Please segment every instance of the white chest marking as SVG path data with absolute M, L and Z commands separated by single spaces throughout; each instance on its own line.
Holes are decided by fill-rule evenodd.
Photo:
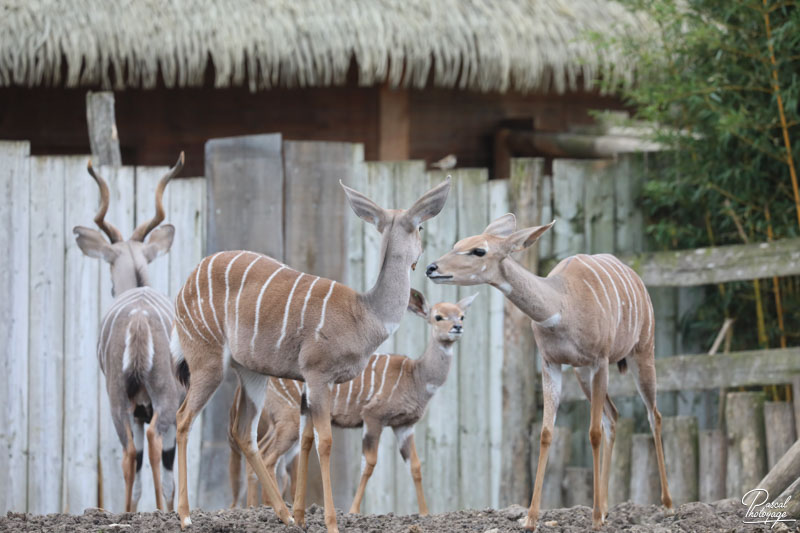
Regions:
M 512 288 L 510 284 L 506 282 L 505 282 L 498 284 L 498 287 L 503 293 L 507 295 L 511 293 L 512 292 Z
M 552 328 L 558 325 L 561 321 L 561 313 L 556 313 L 545 320 L 541 322 L 535 322 L 541 327 L 548 328 Z
M 430 384 L 426 384 L 426 390 L 430 395 L 434 395 L 438 389 L 439 387 L 436 385 L 432 384 L 428 383 Z
M 399 323 L 387 322 L 383 324 L 387 335 L 390 336 L 399 328 Z

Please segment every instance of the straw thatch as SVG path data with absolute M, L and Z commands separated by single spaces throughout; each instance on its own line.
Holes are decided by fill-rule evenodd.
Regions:
M 322 86 L 344 84 L 352 58 L 356 60 L 359 84 L 369 85 L 386 81 L 392 86 L 424 87 L 430 78 L 435 86 L 487 91 L 577 90 L 590 88 L 598 77 L 623 82 L 630 82 L 634 70 L 630 60 L 612 49 L 599 49 L 586 37 L 590 33 L 644 32 L 648 24 L 615 2 L 582 0 L 51 0 L 0 0 L 0 86 L 63 85 L 69 87 L 99 85 L 105 88 L 154 87 L 160 74 L 166 87 L 202 86 L 209 60 L 213 66 L 213 77 L 216 87 L 247 85 L 252 91 L 277 86 Z

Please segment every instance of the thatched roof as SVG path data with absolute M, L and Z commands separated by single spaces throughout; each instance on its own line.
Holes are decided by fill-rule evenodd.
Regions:
M 344 84 L 352 58 L 356 61 L 360 85 L 388 82 L 392 86 L 424 87 L 432 76 L 433 85 L 483 91 L 587 90 L 598 77 L 629 82 L 634 72 L 630 60 L 611 49 L 598 49 L 586 38 L 587 32 L 612 33 L 643 30 L 645 22 L 613 1 L 569 0 L 0 0 L 0 86 L 64 85 L 68 87 L 99 85 L 109 88 L 155 87 L 159 71 L 167 87 L 202 86 L 209 59 L 212 64 L 216 87 L 247 85 L 252 91 L 275 86 L 322 86 Z

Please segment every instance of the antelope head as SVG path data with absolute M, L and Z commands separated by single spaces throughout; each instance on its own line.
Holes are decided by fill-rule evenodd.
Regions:
M 423 294 L 415 289 L 411 289 L 408 310 L 425 319 L 430 325 L 433 339 L 441 343 L 451 343 L 457 341 L 463 333 L 463 324 L 466 311 L 477 297 L 478 293 L 473 294 L 462 299 L 455 303 L 441 302 L 429 307 Z
M 553 225 L 555 221 L 545 225 L 516 230 L 516 222 L 514 214 L 508 213 L 493 221 L 481 234 L 465 238 L 457 242 L 452 250 L 429 265 L 426 270 L 426 275 L 436 283 L 462 285 L 474 285 L 489 283 L 500 278 L 500 263 L 511 254 L 522 250 L 532 245 Z
M 105 219 L 109 204 L 109 189 L 107 183 L 94 169 L 90 160 L 86 168 L 99 187 L 101 203 L 93 222 L 106 234 L 107 238 L 99 231 L 79 225 L 73 228 L 78 245 L 85 255 L 95 258 L 101 258 L 110 264 L 112 284 L 112 295 L 116 296 L 132 288 L 150 285 L 146 266 L 156 258 L 166 253 L 171 246 L 174 235 L 174 226 L 166 224 L 159 227 L 165 216 L 162 200 L 164 191 L 168 182 L 181 171 L 184 163 L 184 154 L 182 151 L 176 164 L 158 183 L 155 195 L 156 212 L 154 217 L 138 226 L 128 240 L 124 240 L 120 231 Z

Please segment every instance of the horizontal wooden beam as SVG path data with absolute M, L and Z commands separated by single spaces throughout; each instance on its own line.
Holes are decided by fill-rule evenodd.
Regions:
M 517 131 L 509 130 L 504 136 L 504 141 L 511 153 L 515 156 L 541 156 L 573 158 L 610 158 L 622 153 L 659 151 L 663 149 L 662 145 L 643 138 L 617 135 L 596 135 L 567 132 L 558 133 L 539 131 Z
M 774 242 L 724 246 L 688 250 L 657 252 L 626 256 L 620 258 L 637 271 L 647 286 L 691 286 L 792 275 L 800 275 L 800 239 L 782 239 Z
M 800 374 L 800 347 L 781 349 L 745 351 L 714 355 L 682 355 L 656 359 L 657 391 L 697 390 L 757 385 L 780 384 L 791 383 L 792 377 Z M 613 367 L 609 372 L 609 395 L 613 397 L 637 394 L 633 378 L 629 375 L 621 375 Z M 568 370 L 563 381 L 562 401 L 586 399 L 572 370 Z

